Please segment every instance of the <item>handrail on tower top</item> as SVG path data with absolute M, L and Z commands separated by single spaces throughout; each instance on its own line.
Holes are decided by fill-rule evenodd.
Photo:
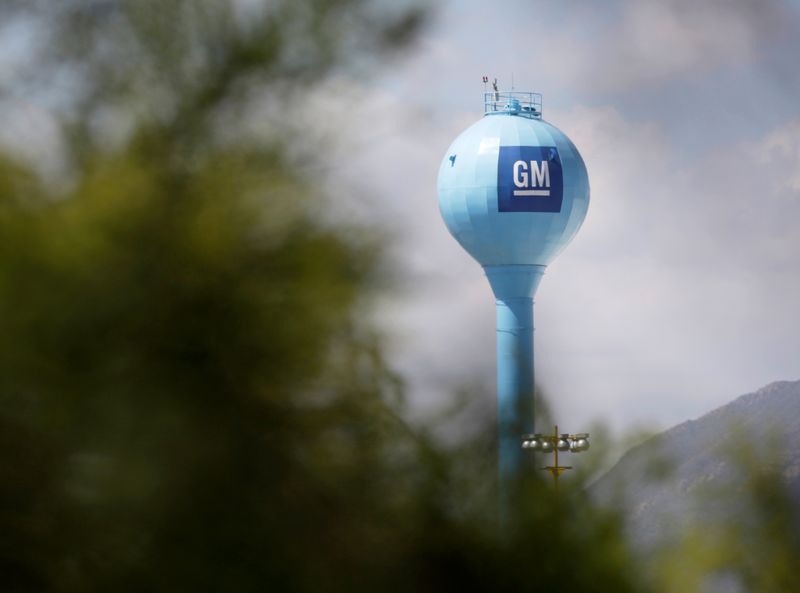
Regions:
M 541 119 L 542 115 L 542 95 L 538 93 L 518 91 L 488 91 L 484 93 L 484 115 L 504 114 L 517 115 L 534 119 Z

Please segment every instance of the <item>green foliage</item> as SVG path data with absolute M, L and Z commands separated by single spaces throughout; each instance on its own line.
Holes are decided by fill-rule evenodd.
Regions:
M 481 591 L 537 591 L 564 584 L 582 591 L 630 590 L 618 522 L 595 512 L 577 489 L 559 497 L 537 480 L 525 486 L 527 498 L 509 527 L 496 524 L 490 446 L 472 442 L 445 452 L 424 431 L 410 429 L 399 418 L 398 379 L 386 368 L 376 336 L 359 318 L 379 263 L 374 249 L 354 241 L 355 230 L 321 226 L 309 212 L 302 186 L 275 156 L 230 150 L 194 164 L 190 175 L 162 157 L 157 137 L 133 138 L 126 150 L 89 161 L 71 190 L 54 195 L 22 168 L 6 165 L 1 209 L 0 356 L 0 475 L 2 562 L 9 591 L 261 591 L 446 591 L 458 587 Z
M 421 430 L 411 430 L 398 417 L 398 381 L 387 369 L 374 333 L 358 319 L 377 266 L 376 251 L 353 240 L 352 229 L 322 227 L 310 214 L 302 187 L 276 156 L 231 150 L 194 163 L 190 174 L 163 157 L 157 136 L 134 137 L 124 151 L 88 160 L 70 191 L 54 195 L 22 168 L 5 164 L 1 213 L 0 352 L 0 441 L 1 555 L 8 591 L 262 591 L 441 591 L 467 587 L 479 591 L 547 590 L 557 582 L 582 591 L 630 590 L 617 521 L 596 513 L 577 490 L 560 498 L 538 481 L 526 486 L 530 497 L 503 530 L 494 521 L 493 489 L 480 483 L 494 473 L 480 443 L 446 453 Z
M 377 335 L 360 320 L 377 275 L 379 250 L 358 229 L 325 226 L 312 215 L 306 186 L 284 157 L 287 146 L 277 132 L 257 141 L 231 141 L 217 122 L 227 113 L 247 110 L 254 100 L 246 91 L 257 87 L 273 97 L 353 59 L 333 52 L 333 38 L 369 22 L 364 1 L 265 4 L 248 19 L 235 16 L 232 2 L 123 2 L 74 1 L 57 4 L 33 2 L 10 8 L 9 16 L 29 18 L 50 35 L 39 63 L 15 81 L 47 96 L 51 89 L 36 85 L 46 78 L 78 77 L 72 95 L 55 98 L 54 116 L 63 124 L 67 172 L 56 185 L 40 182 L 36 172 L 5 157 L 0 163 L 0 329 L 5 337 L 0 347 L 0 563 L 4 591 L 199 590 L 318 590 L 328 580 L 344 591 L 357 563 L 363 571 L 393 507 L 400 487 L 407 462 L 399 436 L 409 433 L 395 415 L 399 382 L 384 364 Z M 413 11 L 366 30 L 362 41 L 379 49 L 395 46 L 415 20 Z M 112 146 L 103 140 L 121 124 L 128 131 Z M 245 118 L 235 121 L 234 131 L 248 127 Z
M 782 448 L 778 442 L 761 443 L 739 427 L 731 426 L 731 435 L 719 452 L 728 476 L 710 482 L 692 495 L 696 506 L 693 521 L 685 521 L 676 538 L 662 545 L 648 562 L 653 578 L 666 593 L 685 591 L 742 591 L 762 593 L 775 593 L 795 590 L 800 579 L 800 513 L 783 476 L 779 453 Z M 749 447 L 736 447 L 743 442 L 749 443 Z
M 67 0 L 5 4 L 4 18 L 27 18 L 43 40 L 37 64 L 13 81 L 48 99 L 62 130 L 64 173 L 54 183 L 8 154 L 0 158 L 0 506 L 0 590 L 19 592 L 149 591 L 416 592 L 452 591 L 641 591 L 615 515 L 595 509 L 582 490 L 586 476 L 576 476 L 557 495 L 544 479 L 533 474 L 519 485 L 519 502 L 506 521 L 497 522 L 492 439 L 477 438 L 446 449 L 426 431 L 403 422 L 402 383 L 385 361 L 380 337 L 366 314 L 382 273 L 381 245 L 358 228 L 322 222 L 317 215 L 321 201 L 291 163 L 291 143 L 276 126 L 260 137 L 248 135 L 254 106 L 300 96 L 322 77 L 347 70 L 363 73 L 378 60 L 404 46 L 421 24 L 424 11 L 361 0 L 242 2 L 215 0 Z M 71 92 L 53 91 L 48 80 L 72 80 Z
M 24 538 L 43 547 L 30 558 L 16 556 L 32 552 L 12 539 L 7 548 L 21 582 L 41 577 L 63 590 L 116 589 L 130 577 L 132 590 L 144 570 L 189 584 L 199 565 L 204 580 L 218 563 L 249 564 L 256 549 L 274 559 L 258 569 L 264 578 L 284 564 L 277 559 L 291 552 L 275 538 L 275 526 L 291 518 L 297 531 L 324 529 L 312 516 L 327 503 L 307 499 L 324 491 L 314 484 L 338 467 L 336 488 L 354 489 L 345 474 L 373 471 L 376 435 L 394 423 L 383 400 L 397 382 L 385 368 L 368 329 L 360 326 L 356 314 L 374 264 L 372 253 L 346 239 L 344 229 L 324 229 L 310 219 L 297 186 L 275 160 L 230 152 L 196 165 L 191 175 L 176 174 L 154 153 L 134 145 L 128 151 L 92 161 L 67 195 L 4 193 L 0 223 L 4 239 L 0 253 L 0 329 L 4 336 L 0 352 L 4 465 L 3 498 L 18 505 L 0 528 L 6 537 Z M 5 174 L 5 185 L 28 187 L 23 175 Z M 262 538 L 259 543 L 238 540 L 241 536 Z

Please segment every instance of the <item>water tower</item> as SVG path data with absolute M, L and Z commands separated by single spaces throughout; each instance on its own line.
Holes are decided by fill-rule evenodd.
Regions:
M 441 164 L 438 177 L 439 208 L 449 231 L 467 252 L 483 267 L 496 299 L 497 408 L 500 486 L 504 493 L 521 471 L 525 461 L 520 445 L 521 435 L 534 432 L 533 298 L 546 267 L 574 237 L 584 220 L 589 202 L 589 183 L 585 165 L 575 146 L 562 132 L 542 119 L 541 95 L 537 93 L 496 91 L 484 93 L 484 117 L 460 134 L 448 149 Z

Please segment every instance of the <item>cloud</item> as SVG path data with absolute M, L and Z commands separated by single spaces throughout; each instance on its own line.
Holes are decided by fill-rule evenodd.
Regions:
M 571 3 L 566 15 L 539 27 L 537 32 L 545 39 L 538 44 L 551 49 L 551 59 L 542 60 L 538 66 L 563 85 L 581 84 L 598 92 L 621 92 L 702 76 L 717 68 L 737 68 L 759 62 L 761 67 L 770 65 L 768 48 L 781 40 L 792 38 L 800 18 L 797 11 L 785 2 L 748 0 L 694 2 L 690 0 L 625 0 L 600 7 L 595 3 Z
M 783 124 L 757 141 L 711 146 L 702 159 L 682 160 L 680 147 L 666 143 L 663 131 L 653 124 L 633 124 L 612 110 L 582 108 L 560 116 L 589 166 L 593 197 L 589 216 L 574 244 L 556 261 L 540 289 L 538 334 L 540 376 L 555 393 L 571 394 L 560 405 L 565 417 L 586 417 L 587 412 L 602 416 L 610 409 L 628 421 L 657 417 L 667 424 L 701 412 L 739 392 L 782 377 L 792 378 L 799 373 L 800 348 L 796 339 L 798 315 L 792 303 L 800 300 L 800 279 L 795 272 L 800 262 L 800 236 L 795 232 L 800 206 L 793 186 L 797 169 L 788 165 L 798 154 L 794 123 Z
M 756 147 L 754 159 L 757 163 L 770 166 L 776 170 L 783 171 L 784 175 L 771 178 L 773 182 L 777 181 L 777 186 L 772 186 L 775 191 L 787 190 L 794 193 L 795 198 L 800 199 L 800 117 L 790 122 L 769 134 Z
M 539 11 L 528 21 L 504 13 L 462 12 L 442 25 L 408 62 L 391 71 L 378 87 L 358 88 L 359 110 L 350 110 L 344 122 L 354 138 L 376 138 L 340 151 L 336 175 L 342 187 L 361 187 L 360 212 L 393 232 L 402 289 L 384 301 L 379 316 L 393 334 L 393 360 L 409 379 L 416 409 L 445 400 L 458 382 L 494 383 L 494 306 L 483 272 L 447 233 L 436 208 L 436 171 L 448 144 L 481 115 L 479 77 L 490 62 L 534 73 L 545 88 L 561 88 L 546 105 L 545 116 L 571 136 L 587 162 L 593 194 L 588 217 L 576 239 L 549 268 L 535 301 L 537 377 L 555 398 L 555 413 L 577 431 L 599 416 L 617 428 L 656 421 L 666 426 L 700 414 L 742 393 L 777 379 L 800 376 L 798 329 L 800 237 L 795 230 L 799 210 L 800 128 L 796 105 L 782 111 L 762 109 L 762 119 L 712 117 L 724 106 L 689 85 L 682 91 L 703 130 L 675 119 L 669 100 L 646 89 L 692 76 L 724 81 L 719 72 L 736 68 L 758 77 L 771 44 L 770 27 L 789 9 L 773 2 L 759 10 L 754 3 L 623 2 L 602 11 L 585 3 Z M 754 103 L 774 98 L 764 85 L 751 87 L 743 101 Z M 497 42 L 474 44 L 474 23 L 479 20 L 483 37 Z M 800 29 L 788 16 L 777 30 Z M 721 94 L 741 91 L 739 86 L 722 86 Z M 493 388 L 480 397 L 491 405 Z M 603 95 L 597 85 L 615 91 Z M 537 36 L 528 34 L 535 20 Z
M 713 66 L 753 61 L 765 30 L 774 30 L 774 24 L 779 22 L 774 3 L 761 3 L 757 10 L 755 2 L 743 1 L 722 3 L 718 1 L 696 2 L 677 0 L 662 2 L 636 0 L 628 3 L 618 26 L 609 31 L 611 66 L 609 74 L 611 84 L 628 86 L 663 79 L 669 79 L 685 73 L 702 72 Z

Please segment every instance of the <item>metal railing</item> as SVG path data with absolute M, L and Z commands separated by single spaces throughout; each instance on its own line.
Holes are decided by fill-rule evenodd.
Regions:
M 499 114 L 501 113 L 518 115 L 535 119 L 541 119 L 542 115 L 542 95 L 538 93 L 517 91 L 488 91 L 484 93 L 484 114 Z

